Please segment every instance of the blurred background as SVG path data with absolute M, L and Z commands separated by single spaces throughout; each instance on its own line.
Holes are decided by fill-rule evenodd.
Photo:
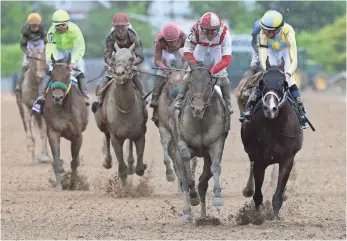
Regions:
M 190 28 L 199 18 L 202 14 L 208 11 L 213 11 L 220 15 L 231 31 L 233 40 L 233 60 L 228 70 L 232 88 L 236 87 L 244 72 L 248 70 L 251 59 L 251 35 L 253 23 L 261 17 L 269 8 L 278 10 L 283 14 L 286 22 L 293 26 L 296 33 L 297 46 L 299 47 L 299 66 L 295 74 L 298 84 L 301 89 L 311 88 L 317 91 L 324 91 L 332 88 L 345 93 L 346 83 L 346 1 L 228 1 L 189 1 L 185 0 L 177 1 L 109 1 L 105 0 L 95 1 L 71 1 L 59 0 L 55 1 L 15 1 L 1 2 L 1 90 L 13 90 L 15 82 L 20 74 L 22 59 L 22 53 L 19 46 L 21 26 L 25 23 L 28 14 L 35 12 L 41 13 L 47 31 L 51 24 L 51 16 L 56 9 L 65 9 L 70 15 L 71 21 L 77 24 L 81 29 L 86 42 L 86 53 L 84 58 L 87 80 L 100 76 L 103 66 L 103 54 L 104 40 L 112 26 L 112 18 L 115 13 L 122 12 L 129 14 L 132 26 L 140 36 L 145 49 L 145 62 L 140 66 L 143 70 L 153 73 L 153 42 L 156 35 L 164 24 L 170 21 L 175 21 L 184 31 L 188 32 Z M 146 90 L 149 91 L 153 85 L 153 77 L 143 74 L 143 79 Z M 89 91 L 94 92 L 96 80 L 88 84 Z

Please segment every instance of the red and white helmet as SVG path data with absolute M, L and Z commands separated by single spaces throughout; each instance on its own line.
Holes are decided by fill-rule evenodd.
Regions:
M 180 33 L 180 29 L 177 24 L 176 24 L 172 22 L 165 24 L 162 31 L 163 31 L 163 34 L 166 41 L 174 41 L 178 39 L 179 39 Z
M 113 17 L 112 22 L 112 24 L 117 26 L 118 25 L 128 25 L 130 24 L 130 20 L 128 15 L 124 13 L 118 13 Z
M 221 20 L 219 16 L 215 13 L 211 12 L 207 12 L 202 16 L 200 20 L 200 24 L 201 28 L 211 30 L 215 30 L 220 28 L 221 24 Z

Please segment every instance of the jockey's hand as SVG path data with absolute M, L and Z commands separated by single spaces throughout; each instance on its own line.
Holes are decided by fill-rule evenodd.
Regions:
M 76 64 L 72 63 L 71 62 L 69 66 L 70 70 L 75 69 L 76 69 Z

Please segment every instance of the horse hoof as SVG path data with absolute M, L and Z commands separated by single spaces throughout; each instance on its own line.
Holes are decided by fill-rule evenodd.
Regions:
M 139 176 L 143 176 L 144 175 L 144 171 L 146 170 L 141 170 L 137 169 L 136 172 L 137 175 Z
M 255 190 L 251 189 L 244 188 L 242 192 L 245 198 L 246 196 L 248 198 L 253 196 L 254 192 L 254 191 Z
M 62 186 L 61 185 L 57 185 L 56 188 L 57 191 L 61 191 L 62 190 Z
M 200 204 L 200 200 L 199 196 L 198 196 L 194 198 L 190 198 L 190 202 L 191 206 L 198 206 Z
M 185 214 L 184 216 L 183 214 L 184 223 L 191 223 L 192 221 L 192 216 L 190 215 Z
M 50 158 L 46 155 L 43 155 L 42 157 L 38 159 L 39 162 L 44 163 L 49 163 L 50 162 Z
M 128 175 L 133 175 L 135 172 L 133 165 L 132 167 L 128 167 Z
M 223 206 L 224 204 L 224 202 L 222 198 L 213 198 L 213 206 Z
M 175 179 L 175 175 L 173 171 L 170 172 L 172 173 L 166 174 L 166 178 L 168 182 L 173 182 Z
M 107 162 L 103 162 L 103 165 L 105 169 L 111 169 L 112 167 L 112 162 L 108 163 Z

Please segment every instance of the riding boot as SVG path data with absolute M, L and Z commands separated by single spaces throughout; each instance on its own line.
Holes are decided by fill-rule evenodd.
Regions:
M 252 76 L 256 74 L 258 71 L 258 67 L 256 66 L 252 66 L 251 69 Z
M 20 77 L 16 82 L 16 86 L 15 90 L 16 92 L 20 92 L 21 90 L 21 86 L 24 79 L 24 75 L 27 70 L 28 70 L 28 66 L 27 65 L 22 67 L 22 72 Z
M 182 101 L 183 102 L 185 95 L 188 90 L 189 85 L 188 84 L 189 82 L 185 80 L 185 77 L 183 80 L 183 83 L 177 96 L 175 99 L 174 103 L 173 104 L 176 109 L 179 109 L 181 105 Z
M 32 108 L 32 110 L 33 110 L 39 113 L 42 113 L 43 108 L 45 101 L 45 95 L 48 84 L 50 81 L 51 77 L 50 72 L 46 74 L 40 83 L 39 88 L 39 95 L 34 104 Z
M 301 112 L 300 117 L 299 115 L 300 124 L 302 129 L 305 129 L 309 127 L 307 121 L 305 117 L 306 111 L 306 110 L 304 107 L 300 93 L 296 84 L 293 84 L 289 89 L 289 90 L 291 94 L 295 100 Z
M 261 92 L 258 86 L 257 88 L 252 94 L 250 97 L 251 97 L 251 99 L 245 111 L 242 113 L 241 114 L 239 119 L 241 123 L 245 120 L 249 120 L 253 111 L 254 108 L 258 102 L 261 98 Z
M 231 115 L 233 112 L 231 103 L 231 99 L 230 86 L 229 84 L 221 86 L 220 86 L 224 101 L 225 101 L 228 111 L 229 112 L 228 115 Z
M 110 80 L 110 78 L 109 77 L 105 75 L 100 81 L 97 87 L 96 100 L 97 101 L 94 101 L 91 108 L 94 114 L 102 104 L 104 99 L 105 93 L 105 91 L 102 91 L 100 94 L 100 90 L 104 88 Z
M 151 108 L 153 108 L 152 120 L 158 128 L 158 100 L 163 88 L 165 81 L 165 77 L 159 75 L 158 74 L 156 78 L 155 85 L 156 86 L 153 90 L 150 105 Z
M 84 98 L 86 106 L 89 106 L 90 104 L 89 102 L 90 98 L 87 93 L 87 87 L 85 77 L 83 73 L 79 74 L 76 78 L 78 80 L 81 93 Z

